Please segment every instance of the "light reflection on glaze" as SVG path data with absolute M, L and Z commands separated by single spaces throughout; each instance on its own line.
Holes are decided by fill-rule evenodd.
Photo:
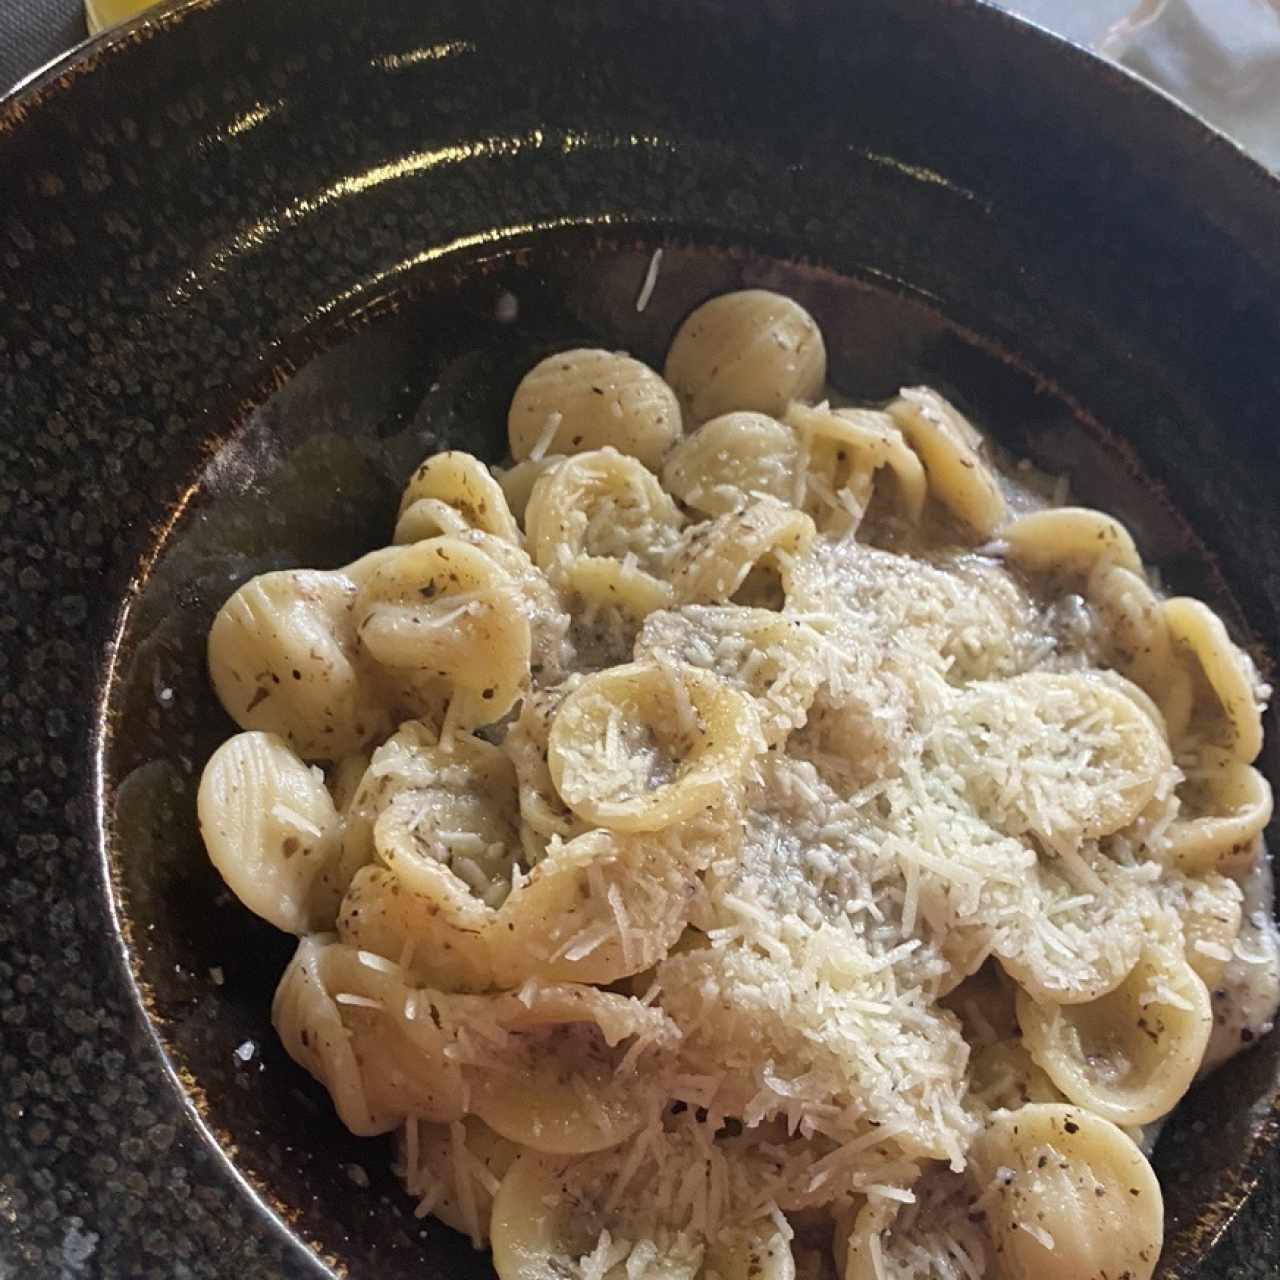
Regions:
M 916 181 L 942 187 L 968 201 L 977 203 L 989 212 L 991 208 L 989 203 L 980 199 L 975 192 L 956 183 L 941 173 L 925 166 L 915 165 L 888 154 L 867 150 L 859 153 L 867 160 L 881 167 L 890 169 Z
M 397 53 L 390 53 L 370 60 L 369 66 L 385 70 L 394 71 L 428 62 L 438 61 L 477 51 L 475 44 L 464 40 L 454 40 Z
M 594 227 L 611 225 L 617 220 L 613 214 L 604 213 L 595 215 L 567 216 L 491 229 L 457 237 L 449 241 L 423 250 L 364 279 L 316 307 L 305 317 L 308 323 L 324 317 L 348 304 L 363 294 L 370 294 L 388 282 L 415 269 L 464 249 L 497 245 L 526 235 L 573 227 Z
M 238 116 L 222 130 L 215 134 L 215 139 L 238 136 L 247 132 L 261 124 L 284 106 L 283 100 L 279 99 L 269 103 L 260 102 Z
M 298 197 L 237 232 L 208 255 L 200 267 L 187 272 L 183 282 L 170 291 L 169 301 L 187 301 L 203 287 L 209 277 L 221 275 L 235 259 L 260 247 L 287 228 L 345 198 L 355 196 L 386 183 L 475 159 L 516 156 L 523 152 L 546 149 L 565 154 L 591 149 L 674 149 L 674 144 L 655 134 L 615 134 L 568 130 L 550 136 L 539 127 L 521 134 L 472 140 L 409 154 L 340 179 L 310 195 Z

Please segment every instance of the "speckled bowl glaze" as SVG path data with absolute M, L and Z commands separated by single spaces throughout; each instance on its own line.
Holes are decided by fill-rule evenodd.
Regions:
M 162 11 L 56 65 L 0 109 L 0 1276 L 69 1277 L 487 1277 L 489 1264 L 447 1231 L 416 1220 L 386 1171 L 386 1145 L 346 1136 L 319 1090 L 274 1044 L 267 1008 L 289 945 L 229 899 L 203 855 L 194 824 L 193 791 L 204 757 L 229 727 L 204 682 L 203 631 L 227 592 L 254 571 L 296 563 L 333 566 L 387 537 L 399 485 L 420 456 L 446 442 L 499 456 L 505 403 L 521 371 L 556 342 L 593 340 L 657 361 L 680 315 L 708 294 L 746 282 L 793 291 L 823 322 L 841 389 L 874 398 L 916 379 L 943 385 L 1014 450 L 1070 477 L 1076 494 L 1124 514 L 1171 584 L 1211 596 L 1262 649 L 1279 649 L 1280 186 L 1221 138 L 1121 72 L 971 0 L 648 0 L 644 3 L 364 0 L 198 0 Z M 1198 1090 L 1178 1113 L 1157 1153 L 1170 1211 L 1164 1277 L 1276 1275 L 1278 1047 L 1272 1038 Z M 653 302 L 641 315 L 633 303 L 653 247 L 668 248 Z M 494 301 L 508 291 L 520 302 L 516 323 L 498 324 Z

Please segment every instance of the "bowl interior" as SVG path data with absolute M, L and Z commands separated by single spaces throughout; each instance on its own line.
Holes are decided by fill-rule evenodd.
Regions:
M 269 1022 L 270 995 L 292 951 L 292 942 L 249 914 L 225 890 L 204 853 L 195 822 L 195 792 L 204 760 L 234 728 L 211 694 L 203 661 L 210 619 L 235 587 L 257 572 L 291 566 L 335 567 L 388 540 L 401 487 L 415 464 L 439 447 L 465 448 L 494 463 L 505 451 L 505 409 L 521 373 L 552 348 L 588 344 L 622 348 L 659 367 L 675 326 L 693 305 L 711 294 L 752 284 L 788 292 L 816 314 L 828 342 L 832 383 L 847 395 L 879 401 L 903 385 L 926 381 L 954 397 L 1013 454 L 1069 478 L 1074 498 L 1121 515 L 1170 588 L 1206 597 L 1241 626 L 1229 586 L 1234 575 L 1248 573 L 1248 553 L 1216 546 L 1216 560 L 1187 528 L 1144 460 L 1160 442 L 1066 395 L 990 337 L 963 327 L 902 289 L 693 237 L 668 236 L 656 289 L 643 313 L 635 306 L 654 238 L 564 230 L 504 252 L 461 252 L 425 266 L 395 295 L 311 329 L 213 424 L 216 432 L 175 463 L 189 473 L 126 617 L 119 643 L 104 742 L 110 872 L 133 972 L 159 1040 L 212 1136 L 262 1197 L 329 1263 L 380 1277 L 488 1276 L 488 1262 L 447 1229 L 418 1220 L 388 1171 L 389 1142 L 353 1139 L 337 1122 L 325 1092 L 283 1055 Z M 1271 1037 L 1189 1096 L 1160 1140 L 1155 1162 L 1166 1196 L 1168 1239 L 1161 1275 L 1187 1276 L 1248 1191 L 1261 1151 L 1271 1142 L 1280 1048 Z M 517 302 L 516 319 L 499 319 L 498 300 L 509 293 Z

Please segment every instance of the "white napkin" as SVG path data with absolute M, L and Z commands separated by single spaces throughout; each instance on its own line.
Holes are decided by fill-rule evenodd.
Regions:
M 1262 162 L 1280 171 L 1280 0 L 1141 0 L 1134 9 L 1134 0 L 1003 0 L 1007 7 L 1059 33 L 1089 45 L 1158 85 L 1234 138 Z
M 1103 34 L 1097 49 L 1162 87 L 1239 142 L 1265 164 L 1280 170 L 1280 0 L 1143 0 L 1134 11 Z

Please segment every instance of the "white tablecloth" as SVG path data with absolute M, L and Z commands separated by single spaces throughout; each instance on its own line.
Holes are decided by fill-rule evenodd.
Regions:
M 1232 136 L 1265 163 L 1280 171 L 1280 0 L 1002 0 L 1009 9 L 1075 41 L 1094 48 L 1154 82 Z

